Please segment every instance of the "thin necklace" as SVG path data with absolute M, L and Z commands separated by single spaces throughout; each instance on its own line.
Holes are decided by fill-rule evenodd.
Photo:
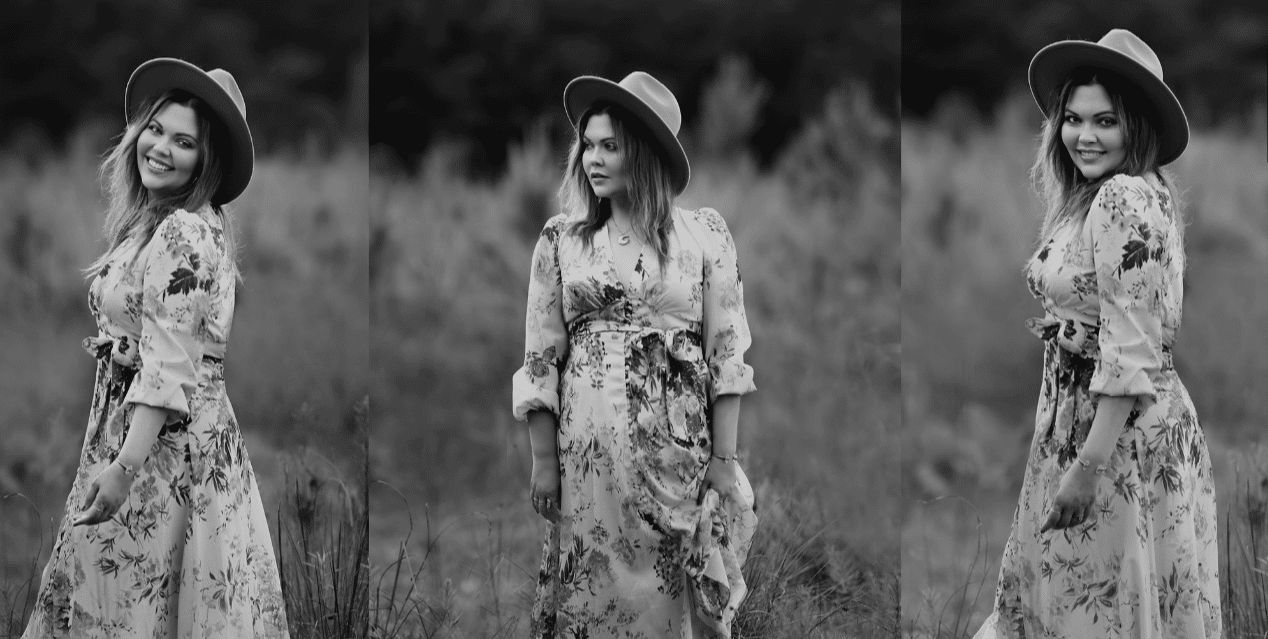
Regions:
M 624 231 L 621 230 L 614 217 L 612 219 L 617 228 L 619 235 L 617 241 L 619 245 L 624 246 L 629 244 L 631 240 L 632 225 Z

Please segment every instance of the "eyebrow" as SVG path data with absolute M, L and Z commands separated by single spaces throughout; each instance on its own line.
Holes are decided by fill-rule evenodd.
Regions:
M 1099 112 L 1093 114 L 1092 117 L 1098 117 L 1104 115 L 1108 115 L 1112 116 L 1117 117 L 1117 114 L 1112 110 L 1107 110 Z M 1081 115 L 1068 107 L 1065 110 L 1067 114 L 1072 114 L 1076 116 Z
M 610 140 L 616 140 L 616 136 L 609 136 L 601 138 L 596 140 L 586 133 L 583 137 L 586 140 L 592 142 L 602 142 Z

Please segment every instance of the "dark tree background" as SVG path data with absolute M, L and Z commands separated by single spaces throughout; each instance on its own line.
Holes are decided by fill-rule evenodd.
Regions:
M 1202 127 L 1245 115 L 1255 104 L 1265 102 L 1268 81 L 1268 4 L 1261 0 L 1156 0 L 1148 2 L 1109 2 L 1105 0 L 955 0 L 902 0 L 902 100 L 904 115 L 921 117 L 930 114 L 940 99 L 953 91 L 967 98 L 981 113 L 990 113 L 1007 92 L 1026 89 L 1028 61 L 1041 47 L 1061 39 L 1098 40 L 1113 27 L 1128 28 L 1151 46 L 1160 58 L 1168 84 L 1184 104 L 1191 122 Z
M 596 0 L 371 0 L 370 25 L 375 37 L 371 50 L 370 144 L 390 147 L 407 166 L 413 166 L 427 148 L 440 140 L 458 141 L 470 151 L 470 168 L 477 174 L 495 173 L 504 164 L 507 147 L 543 116 L 562 116 L 562 90 L 571 78 L 588 73 L 618 80 L 633 70 L 646 70 L 668 85 L 678 99 L 688 128 L 699 109 L 700 89 L 716 74 L 722 54 L 742 55 L 772 91 L 748 143 L 759 159 L 768 163 L 804 121 L 821 110 L 826 91 L 850 79 L 868 84 L 881 112 L 897 116 L 899 41 L 898 4 L 888 0 L 642 0 L 633 3 Z M 551 119 L 566 127 L 562 117 Z
M 326 143 L 365 134 L 367 126 L 365 108 L 367 43 L 366 1 L 362 0 L 208 0 L 197 2 L 174 0 L 7 0 L 0 19 L 0 145 L 31 138 L 60 145 L 78 124 L 99 117 L 121 118 L 124 89 L 131 71 L 144 60 L 159 56 L 183 58 L 207 69 L 219 67 L 232 71 L 244 94 L 258 151 L 266 152 L 316 139 Z

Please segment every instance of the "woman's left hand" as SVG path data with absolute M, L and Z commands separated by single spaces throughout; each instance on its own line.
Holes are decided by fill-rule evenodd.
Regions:
M 71 523 L 75 526 L 99 524 L 113 517 L 127 500 L 132 480 L 118 463 L 111 462 L 99 473 L 90 486 L 79 516 Z
M 737 462 L 733 460 L 722 460 L 711 456 L 698 496 L 698 503 L 703 501 L 705 493 L 711 488 L 718 493 L 719 498 L 723 500 L 736 497 L 738 490 L 738 483 Z
M 1094 504 L 1099 476 L 1093 468 L 1086 468 L 1077 462 L 1071 464 L 1061 479 L 1058 490 L 1048 517 L 1040 529 L 1041 533 L 1051 530 L 1058 530 L 1083 524 L 1091 517 Z

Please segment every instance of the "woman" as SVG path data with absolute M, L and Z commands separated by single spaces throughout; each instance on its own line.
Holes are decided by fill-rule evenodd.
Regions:
M 740 395 L 753 391 L 752 371 L 742 358 L 750 343 L 734 244 L 722 216 L 710 209 L 687 211 L 672 205 L 689 180 L 689 163 L 676 137 L 681 119 L 677 101 L 666 87 L 646 73 L 634 72 L 618 83 L 587 75 L 573 80 L 564 91 L 565 108 L 576 133 L 559 196 L 564 212 L 548 221 L 534 251 L 528 298 L 525 365 L 514 376 L 514 416 L 529 423 L 533 462 L 531 493 L 534 509 L 551 522 L 544 549 L 532 629 L 536 637 L 725 637 L 746 588 L 740 571 L 756 524 L 751 490 L 736 460 L 736 436 Z
M 225 390 L 223 364 L 232 317 L 237 274 L 229 220 L 223 208 L 246 188 L 253 169 L 253 148 L 242 97 L 232 74 L 218 69 L 207 72 L 180 60 L 163 58 L 147 61 L 133 72 L 124 94 L 128 127 L 101 167 L 109 198 L 105 226 L 108 249 L 91 267 L 90 306 L 101 332 L 84 345 L 98 359 L 94 397 L 80 464 L 25 637 L 288 637 L 284 606 L 267 524 L 250 463 Z
M 1129 31 L 1115 29 L 1098 42 L 1062 41 L 1042 49 L 1030 64 L 1031 89 L 1047 120 L 1033 173 L 1046 204 L 1039 249 L 1027 265 L 1028 285 L 1045 307 L 1046 317 L 1030 321 L 1031 330 L 1045 340 L 1045 368 L 1034 434 L 1019 504 L 1002 562 L 994 610 L 977 637 L 1218 637 L 1221 631 L 1216 515 L 1210 460 L 1193 405 L 1172 364 L 1171 348 L 1180 324 L 1185 260 L 1178 197 L 1162 166 L 1176 159 L 1188 143 L 1187 121 L 1179 102 L 1163 82 L 1161 67 L 1151 49 Z

